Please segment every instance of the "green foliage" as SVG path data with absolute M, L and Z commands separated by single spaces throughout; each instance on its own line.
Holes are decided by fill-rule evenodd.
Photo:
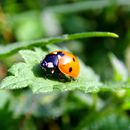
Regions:
M 129 22 L 130 6 L 130 0 L 99 0 L 95 1 L 87 0 L 52 0 L 44 1 L 39 0 L 35 1 L 29 0 L 25 1 L 21 0 L 1 0 L 0 5 L 0 79 L 4 79 L 0 83 L 0 110 L 0 128 L 4 130 L 16 130 L 14 129 L 25 130 L 76 130 L 126 130 L 130 130 L 130 50 L 130 26 Z M 50 79 L 44 79 L 44 75 L 43 70 L 40 70 L 39 63 L 48 52 L 58 49 L 62 49 L 66 50 L 67 48 L 79 57 L 81 65 L 81 72 L 79 77 L 75 81 L 67 80 L 67 82 L 61 82 L 54 77 Z M 120 38 L 114 39 L 118 35 L 106 32 L 114 32 L 120 35 Z M 58 45 L 52 45 L 53 43 Z
M 24 13 L 20 15 L 15 15 L 17 16 L 13 17 L 13 21 L 10 17 L 9 20 L 12 20 L 13 24 L 12 26 L 13 26 L 16 39 L 19 41 L 23 41 L 34 40 L 39 38 L 42 37 L 43 33 L 44 34 L 42 27 L 42 25 L 40 19 L 39 13 L 35 11 L 30 12 L 32 11 L 25 13 Z M 22 30 L 24 31 L 21 31 Z
M 109 55 L 113 68 L 114 66 L 115 72 L 115 76 L 116 80 L 120 75 L 120 82 L 113 82 L 101 83 L 99 80 L 99 76 L 97 76 L 91 68 L 86 66 L 82 61 L 80 61 L 81 69 L 80 76 L 74 81 L 62 82 L 55 79 L 56 78 L 50 79 L 44 79 L 43 72 L 42 74 L 40 68 L 39 64 L 41 60 L 45 57 L 45 55 L 51 51 L 62 49 L 56 46 L 52 45 L 48 45 L 43 48 L 43 50 L 39 48 L 34 48 L 34 51 L 30 50 L 23 50 L 19 51 L 20 55 L 21 55 L 25 62 L 18 63 L 12 66 L 9 70 L 10 74 L 12 75 L 7 77 L 1 82 L 0 87 L 3 89 L 15 89 L 27 87 L 30 87 L 34 93 L 39 93 L 56 92 L 54 91 L 61 92 L 73 90 L 80 90 L 86 93 L 91 92 L 97 92 L 103 90 L 110 90 L 115 91 L 118 87 L 118 90 L 124 88 L 129 88 L 128 75 L 128 73 L 124 73 L 122 72 L 127 72 L 127 70 L 124 71 L 125 68 L 123 64 L 112 54 Z M 114 34 L 110 33 L 84 33 L 80 34 L 76 34 L 66 35 L 67 39 L 72 39 L 84 37 L 89 36 L 109 36 L 118 37 Z M 35 45 L 37 45 L 32 42 L 28 44 L 28 46 Z M 52 43 L 55 42 L 55 38 L 51 38 Z M 58 40 L 62 40 L 62 37 L 65 37 L 65 35 L 61 37 L 60 36 Z M 49 44 L 49 40 L 45 40 L 48 42 Z M 38 44 L 41 42 L 35 42 Z M 116 74 L 119 73 L 118 75 Z
M 122 116 L 116 113 L 117 114 L 111 114 L 103 117 L 103 115 L 100 119 L 100 120 L 95 121 L 92 125 L 91 123 L 87 126 L 84 124 L 85 125 L 80 128 L 75 129 L 77 130 L 85 130 L 83 129 L 90 130 L 94 130 L 92 129 L 99 130 L 109 130 L 111 129 L 118 130 L 122 129 L 129 130 L 129 122 L 127 117 L 126 116 Z
M 75 81 L 71 81 L 66 83 L 62 83 L 58 81 L 55 81 L 47 79 L 46 80 L 42 78 L 40 73 L 38 73 L 38 71 L 40 72 L 39 62 L 40 62 L 47 52 L 46 53 L 40 49 L 36 48 L 35 47 L 35 52 L 34 52 L 30 50 L 26 50 L 20 51 L 21 56 L 22 56 L 25 61 L 25 63 L 19 63 L 15 65 L 12 66 L 9 70 L 9 72 L 14 76 L 9 76 L 3 80 L 1 84 L 1 88 L 14 89 L 19 88 L 23 88 L 29 86 L 32 90 L 32 91 L 36 93 L 41 92 L 52 92 L 56 90 L 57 91 L 63 91 L 72 90 L 76 89 L 81 90 L 85 92 L 89 92 L 98 91 L 99 87 L 101 84 L 98 80 L 97 76 L 94 73 L 90 68 L 85 67 L 85 66 L 81 61 L 81 72 L 79 78 Z M 35 41 L 23 43 L 17 43 L 9 45 L 4 48 L 3 47 L 3 52 L 1 52 L 1 56 L 9 54 L 23 48 L 27 48 L 37 46 L 35 45 L 45 46 L 46 44 L 58 42 L 75 39 L 78 38 L 91 37 L 95 36 L 97 37 L 101 36 L 105 37 L 117 37 L 119 36 L 113 33 L 97 32 L 91 32 L 89 33 L 83 33 L 67 35 L 62 35 L 64 36 L 54 38 L 39 40 L 40 41 Z M 57 50 L 60 49 L 55 47 L 55 46 L 53 46 L 47 51 L 53 50 Z M 43 45 L 39 44 L 42 43 L 43 43 Z M 87 73 L 87 76 L 83 76 L 86 75 Z
M 118 6 L 123 5 L 130 5 L 130 4 L 129 0 L 125 0 L 113 1 L 113 2 L 108 0 L 104 1 L 100 0 L 96 1 L 82 1 L 70 4 L 67 4 L 49 7 L 47 9 L 52 11 L 53 12 L 66 14 L 64 13 L 73 13 L 87 10 L 100 9 L 107 7 L 109 7 L 111 5 L 120 5 Z

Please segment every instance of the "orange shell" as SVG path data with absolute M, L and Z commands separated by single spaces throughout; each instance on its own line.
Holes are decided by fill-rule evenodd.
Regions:
M 55 53 L 60 51 L 64 53 L 64 56 L 59 58 L 58 61 L 58 67 L 59 69 L 62 73 L 67 75 L 73 78 L 74 78 L 78 77 L 80 70 L 80 65 L 78 59 L 72 54 L 66 51 L 60 50 L 58 51 L 53 52 L 51 53 Z

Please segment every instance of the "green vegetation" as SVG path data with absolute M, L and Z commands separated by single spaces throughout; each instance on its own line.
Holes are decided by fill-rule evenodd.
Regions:
M 17 129 L 22 130 L 84 130 L 108 130 L 112 129 L 117 130 L 130 130 L 130 44 L 130 26 L 129 22 L 130 8 L 130 0 L 108 0 L 104 1 L 100 0 L 94 1 L 84 0 L 57 0 L 53 1 L 49 0 L 45 1 L 38 0 L 34 1 L 29 0 L 25 1 L 21 0 L 2 0 L 0 3 L 0 100 L 0 128 L 3 130 L 13 130 Z M 66 82 L 62 82 L 52 77 L 52 79 L 45 79 L 39 65 L 40 61 L 50 52 L 58 49 L 68 50 L 75 54 L 79 58 L 81 69 L 79 77 L 75 80 L 69 80 Z

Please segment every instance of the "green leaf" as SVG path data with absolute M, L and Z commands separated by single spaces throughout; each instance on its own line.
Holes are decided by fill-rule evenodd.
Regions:
M 129 89 L 130 87 L 130 82 L 128 81 L 124 81 L 126 82 L 120 81 L 117 82 L 113 81 L 115 82 L 110 81 L 112 82 L 107 82 L 102 85 L 101 88 L 102 91 L 109 91 L 107 90 L 111 91 L 109 90 L 114 91 L 118 91 L 122 89 Z
M 88 92 L 97 92 L 101 86 L 102 84 L 99 80 L 99 78 L 93 71 L 90 67 L 86 67 L 80 60 L 81 70 L 79 77 L 74 81 L 66 82 L 66 83 L 59 81 L 47 79 L 44 79 L 42 73 L 41 74 L 41 69 L 39 65 L 40 62 L 43 58 L 48 52 L 45 52 L 43 51 L 39 48 L 35 48 L 35 51 L 27 50 L 21 50 L 20 53 L 23 58 L 25 62 L 26 63 L 19 63 L 15 65 L 13 65 L 9 71 L 13 76 L 9 76 L 4 79 L 0 85 L 1 88 L 8 89 L 12 89 L 21 88 L 29 86 L 35 94 L 36 93 L 40 93 L 55 92 L 59 91 L 58 92 L 74 90 L 79 90 L 87 93 Z M 52 51 L 57 48 L 58 49 L 60 49 L 55 46 L 54 46 L 50 45 L 52 46 L 47 46 L 47 47 L 50 52 L 50 50 Z
M 5 46 L 0 46 L 0 57 L 5 57 L 3 56 L 11 55 L 22 49 L 32 48 L 36 46 L 44 46 L 48 44 L 56 43 L 65 41 L 77 39 L 82 38 L 98 37 L 109 37 L 118 38 L 118 35 L 114 33 L 106 32 L 83 32 L 85 33 L 70 34 L 66 34 L 58 37 L 48 38 L 37 40 L 30 41 L 26 42 L 19 42 L 13 43 L 9 45 Z
M 114 72 L 114 80 L 117 81 L 127 81 L 128 79 L 128 71 L 126 67 L 123 62 L 118 59 L 114 54 L 110 53 L 109 55 L 110 61 L 112 65 Z
M 27 64 L 23 63 L 19 63 L 14 65 L 9 70 L 9 72 L 14 76 L 9 76 L 4 79 L 3 80 L 1 84 L 0 85 L 1 88 L 12 89 L 21 88 L 29 86 L 31 82 L 32 82 L 34 77 L 33 73 Z

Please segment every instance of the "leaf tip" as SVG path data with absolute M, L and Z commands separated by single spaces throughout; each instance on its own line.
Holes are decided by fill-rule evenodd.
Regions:
M 119 35 L 118 34 L 114 34 L 114 36 L 115 38 L 119 38 Z
M 115 33 L 108 33 L 114 38 L 119 38 L 119 35 Z

